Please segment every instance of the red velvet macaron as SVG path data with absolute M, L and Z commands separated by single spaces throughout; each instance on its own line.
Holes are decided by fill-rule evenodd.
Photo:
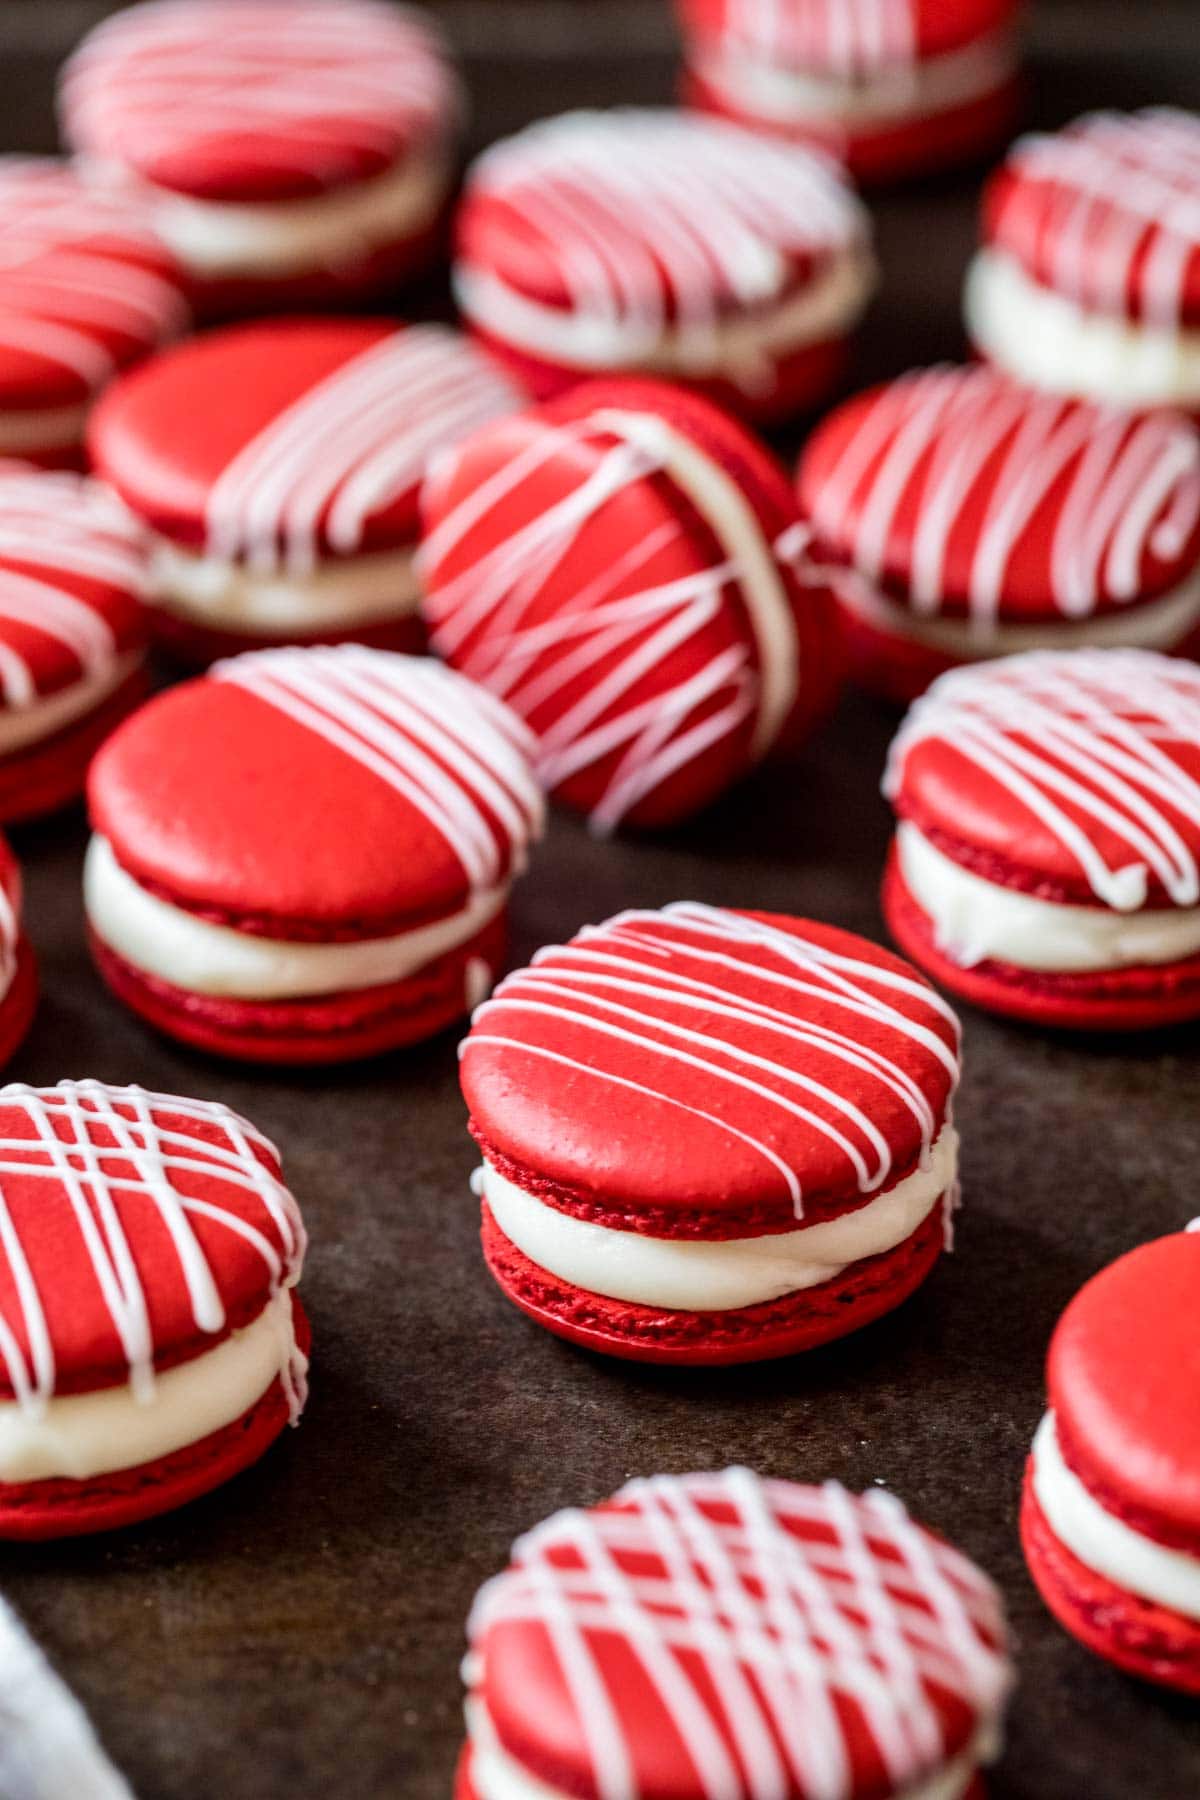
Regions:
M 147 208 L 132 195 L 94 192 L 67 164 L 48 158 L 0 157 L 0 457 L 17 457 L 51 466 L 80 466 L 86 417 L 96 397 L 117 373 L 186 329 L 189 317 L 180 269 L 151 226 Z
M 862 684 L 893 699 L 910 700 L 948 667 L 1013 651 L 1130 645 L 1188 654 L 1200 645 L 1200 432 L 1185 415 L 1167 411 L 1147 415 L 1036 392 L 986 367 L 940 366 L 914 372 L 856 397 L 829 414 L 809 440 L 797 471 L 800 510 L 813 535 L 810 550 L 837 598 L 852 673 Z
M 670 824 L 706 804 L 777 744 L 798 742 L 830 705 L 840 673 L 832 611 L 823 585 L 809 583 L 796 565 L 797 515 L 785 473 L 752 434 L 708 403 L 657 382 L 592 383 L 557 401 L 484 429 L 434 466 L 422 492 L 424 614 L 436 652 L 514 706 L 537 736 L 542 781 L 559 799 L 588 815 L 596 829 Z
M 151 0 L 106 18 L 89 33 L 65 66 L 59 93 L 64 138 L 101 181 L 138 192 L 187 271 L 198 303 L 209 313 L 358 300 L 428 264 L 437 249 L 453 168 L 462 97 L 432 16 L 370 0 Z
M 468 1620 L 468 1739 L 454 1800 L 502 1800 L 525 1792 L 542 1800 L 713 1800 L 717 1796 L 772 1796 L 774 1800 L 897 1800 L 921 1794 L 981 1800 L 980 1768 L 996 1756 L 1012 1674 L 1003 1604 L 991 1581 L 960 1552 L 912 1519 L 891 1493 L 852 1494 L 835 1482 L 807 1487 L 734 1469 L 632 1480 L 597 1507 L 562 1510 L 516 1541 L 508 1568 L 481 1589 Z
M 435 1034 L 485 994 L 503 961 L 507 894 L 541 822 L 542 799 L 531 772 L 525 730 L 500 702 L 429 660 L 345 646 L 260 652 L 233 660 L 151 702 L 116 735 L 93 766 L 88 797 L 95 832 L 84 881 L 92 947 L 101 972 L 120 998 L 160 1030 L 217 1053 L 255 1061 L 316 1064 L 372 1054 Z
M 1012 124 L 1018 101 L 1017 4 L 1012 0 L 790 0 L 677 0 L 687 55 L 686 95 L 695 106 L 770 133 L 818 145 L 843 158 L 859 182 L 886 183 L 976 158 L 999 142 Z
M 39 1539 L 101 1531 L 149 1518 L 203 1494 L 255 1461 L 305 1404 L 309 1329 L 296 1294 L 306 1240 L 295 1201 L 284 1184 L 277 1151 L 254 1127 L 224 1106 L 83 1080 L 37 1090 L 17 1083 L 0 1089 L 4 1229 L 0 1243 L 0 1538 Z
M 99 484 L 69 471 L 49 471 L 11 462 L 0 462 L 0 820 L 18 821 L 46 814 L 75 799 L 82 791 L 89 761 L 102 740 L 147 693 L 146 547 L 140 530 L 113 496 Z
M 1084 116 L 1056 134 L 1035 134 L 1018 140 L 984 192 L 981 249 L 970 269 L 966 292 L 966 321 L 977 350 L 1015 377 L 1051 390 L 1136 407 L 1172 405 L 1200 413 L 1200 117 L 1168 107 L 1130 113 L 1100 112 Z
M 88 800 L 95 833 L 84 878 L 92 948 L 102 974 L 121 1000 L 159 1029 L 203 1049 L 255 1062 L 322 1063 L 369 1055 L 432 1035 L 460 1017 L 485 993 L 503 961 L 507 892 L 541 823 L 541 796 L 530 770 L 525 730 L 500 702 L 430 660 L 347 646 L 333 649 L 267 651 L 235 659 L 152 700 L 111 739 L 92 767 Z
M 1200 1017 L 1200 671 L 1193 663 L 1140 651 L 1087 651 L 1020 655 L 942 676 L 912 710 L 892 746 L 886 785 L 900 822 L 884 888 L 884 906 L 892 934 L 901 949 L 944 987 L 988 1010 L 1052 1026 L 1098 1030 L 1145 1029 Z
M 511 365 L 537 398 L 550 397 L 582 379 L 603 374 L 655 374 L 681 381 L 754 420 L 779 420 L 817 403 L 833 384 L 875 281 L 868 218 L 831 163 L 799 147 L 772 143 L 731 124 L 672 111 L 621 109 L 567 114 L 535 124 L 488 149 L 469 170 L 456 222 L 455 289 L 461 311 L 484 342 Z
M 1049 1409 L 1036 1437 L 1026 1477 L 1020 1530 L 1030 1571 L 1050 1610 L 1086 1647 L 1134 1675 L 1200 1696 L 1200 1358 L 1196 1321 L 1200 1279 L 1200 1235 L 1176 1234 L 1141 1246 L 1093 1277 L 1068 1306 L 1053 1335 L 1048 1364 Z
M 202 661 L 271 643 L 360 641 L 406 651 L 424 647 L 411 557 L 417 533 L 417 491 L 428 457 L 522 403 L 517 389 L 465 338 L 441 325 L 402 326 L 381 319 L 269 320 L 208 333 L 155 359 L 113 389 L 94 416 L 88 440 L 93 462 L 152 533 L 154 617 L 160 639 L 185 660 Z
M 507 1298 L 548 1330 L 588 1348 L 631 1360 L 688 1364 L 737 1363 L 787 1355 L 846 1334 L 899 1305 L 925 1278 L 942 1252 L 956 1196 L 957 1138 L 949 1115 L 959 1067 L 957 1021 L 943 1000 L 905 963 L 850 933 L 802 920 L 681 903 L 659 911 L 630 911 L 538 955 L 530 967 L 509 976 L 477 1011 L 461 1052 L 462 1086 L 484 1162 L 479 1174 L 485 1258 Z
M 0 837 L 0 1069 L 10 1062 L 27 1035 L 37 1005 L 37 981 L 35 957 L 24 928 L 22 914 L 22 886 L 20 869 L 7 841 Z

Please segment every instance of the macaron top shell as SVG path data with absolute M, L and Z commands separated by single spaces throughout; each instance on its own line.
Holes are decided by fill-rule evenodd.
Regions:
M 265 935 L 301 940 L 380 937 L 456 911 L 474 894 L 503 885 L 520 867 L 541 822 L 541 797 L 530 772 L 525 730 L 502 704 L 431 660 L 345 646 L 333 649 L 268 651 L 239 657 L 157 697 L 116 731 L 91 765 L 88 794 L 93 827 L 108 839 L 118 862 L 135 880 L 177 905 Z
M 595 318 L 599 329 L 621 327 L 628 336 L 628 362 L 651 352 L 668 325 L 704 333 L 720 315 L 768 307 L 802 289 L 813 275 L 850 250 L 867 254 L 868 217 L 832 163 L 806 149 L 763 139 L 737 125 L 684 112 L 616 109 L 566 114 L 537 123 L 486 150 L 469 172 L 456 225 L 458 262 L 541 304 Z
M 176 263 L 151 230 L 146 206 L 135 196 L 93 190 L 66 164 L 51 158 L 0 157 L 0 410 L 50 410 L 80 405 L 90 399 L 124 366 L 186 329 L 189 316 Z
M 153 184 L 201 199 L 231 202 L 272 202 L 298 198 L 369 178 L 396 163 L 408 150 L 444 139 L 458 112 L 458 88 L 434 24 L 420 13 L 370 0 L 153 0 L 116 13 L 89 33 L 65 67 L 60 96 L 64 131 L 73 148 L 103 164 L 116 164 Z
M 574 1196 L 712 1217 L 747 1210 L 780 1229 L 860 1205 L 910 1172 L 944 1124 L 959 1068 L 957 1020 L 942 998 L 903 961 L 851 934 L 804 920 L 678 902 L 660 911 L 629 911 L 538 954 L 532 966 L 508 976 L 476 1013 L 460 1062 L 464 1092 L 479 1141 L 537 1182 L 556 1184 Z
M 1016 259 L 1032 279 L 1085 309 L 1170 331 L 1200 325 L 1200 116 L 1170 108 L 1152 108 L 1133 113 L 1101 112 L 1086 115 L 1054 135 L 1034 134 L 1018 140 L 985 190 L 983 225 L 986 242 Z
M 188 547 L 267 570 L 278 566 L 304 573 L 320 558 L 407 547 L 415 534 L 417 491 L 429 455 L 522 403 L 517 391 L 469 341 L 445 326 L 400 327 L 385 320 L 314 318 L 257 322 L 205 334 L 171 350 L 117 384 L 92 416 L 88 446 L 95 465 L 135 512 L 162 534 Z
M 148 571 L 142 531 L 105 487 L 71 472 L 48 472 L 0 460 L 0 711 L 16 711 L 78 682 L 107 677 L 124 658 L 140 651 L 146 642 L 146 618 L 143 601 Z
M 834 411 L 809 439 L 798 474 L 800 508 L 816 535 L 817 556 L 849 567 L 920 614 L 945 613 L 988 622 L 1086 617 L 1165 594 L 1196 575 L 1200 559 L 1200 433 L 1187 417 L 1168 412 L 1142 414 L 1034 392 L 985 367 L 940 366 L 914 372 L 857 396 Z
M 254 1127 L 224 1106 L 83 1080 L 35 1090 L 18 1083 L 0 1089 L 0 1151 L 5 1229 L 0 1244 L 0 1392 L 30 1409 L 52 1397 L 132 1382 L 136 1393 L 147 1394 L 155 1372 L 198 1355 L 257 1316 L 277 1289 L 298 1279 L 305 1241 L 297 1207 L 282 1181 L 278 1152 Z
M 1200 669 L 1188 661 L 1134 650 L 1084 650 L 1062 653 L 1038 652 L 954 670 L 939 678 L 909 713 L 891 748 L 885 787 L 899 814 L 927 834 L 944 836 L 957 859 L 988 858 L 987 876 L 1058 900 L 1128 911 L 1149 906 L 1200 907 Z
M 1139 1531 L 1195 1555 L 1200 1553 L 1200 1339 L 1196 1326 L 1200 1276 L 1200 1233 L 1180 1233 L 1141 1245 L 1094 1276 L 1073 1299 L 1057 1325 L 1049 1351 L 1048 1386 L 1061 1446 L 1068 1464 L 1099 1500 Z
M 1013 0 L 676 0 L 685 29 L 699 41 L 719 46 L 724 53 L 842 79 L 867 78 L 873 73 L 952 52 L 1012 26 L 1018 10 Z
M 480 1591 L 467 1628 L 479 1675 L 476 1696 L 502 1749 L 552 1791 L 595 1800 L 618 1794 L 645 1800 L 701 1800 L 701 1796 L 768 1793 L 783 1800 L 876 1800 L 918 1789 L 997 1723 L 1010 1683 L 1002 1605 L 990 1581 L 962 1555 L 914 1522 L 891 1494 L 852 1495 L 835 1483 L 809 1488 L 732 1469 L 719 1474 L 663 1475 L 631 1482 L 598 1508 L 560 1512 L 516 1542 L 510 1567 Z

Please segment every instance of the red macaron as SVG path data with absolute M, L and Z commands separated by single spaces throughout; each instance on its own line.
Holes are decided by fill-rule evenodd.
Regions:
M 422 492 L 424 612 L 433 647 L 454 666 L 499 694 L 524 718 L 538 739 L 540 777 L 557 798 L 588 815 L 596 829 L 670 824 L 705 805 L 778 744 L 798 742 L 830 705 L 841 672 L 831 608 L 823 585 L 808 582 L 796 563 L 797 514 L 784 470 L 748 431 L 705 401 L 656 382 L 592 383 L 555 402 L 487 428 L 435 464 Z
M 1169 404 L 1200 413 L 1200 217 L 1195 200 L 1200 181 L 1200 117 L 1174 108 L 1152 108 L 1132 113 L 1102 112 L 1086 115 L 1055 134 L 1036 134 L 1018 140 L 984 192 L 981 249 L 970 269 L 966 291 L 967 325 L 978 351 L 1016 377 L 1050 390 L 1141 408 Z
M 20 869 L 8 843 L 0 836 L 0 1068 L 10 1062 L 28 1033 L 37 1005 L 37 978 L 34 954 L 24 928 L 22 916 L 22 887 Z
M 886 785 L 899 822 L 884 888 L 885 915 L 898 946 L 944 987 L 986 1009 L 1050 1026 L 1098 1030 L 1145 1029 L 1200 1017 L 1200 672 L 1194 664 L 1141 651 L 1085 651 L 1020 655 L 943 675 L 912 709 L 892 747 Z
M 538 123 L 487 150 L 469 170 L 456 222 L 455 289 L 461 312 L 488 347 L 511 364 L 536 398 L 547 398 L 586 378 L 606 374 L 652 374 L 673 378 L 757 421 L 780 420 L 817 403 L 837 378 L 852 331 L 875 284 L 868 218 L 832 164 L 798 147 L 770 143 L 736 126 L 679 112 L 619 109 L 568 114 Z
M 677 0 L 687 56 L 685 93 L 694 105 L 769 133 L 818 145 L 844 159 L 859 182 L 887 183 L 977 158 L 1002 140 L 1015 118 L 1018 99 L 1018 6 L 1010 0 L 806 0 Z
M 600 1505 L 559 1512 L 516 1541 L 509 1566 L 479 1591 L 468 1622 L 467 1741 L 454 1800 L 498 1800 L 524 1792 L 544 1800 L 700 1800 L 751 1794 L 785 1800 L 890 1800 L 925 1793 L 981 1800 L 979 1769 L 996 1757 L 1012 1675 L 1003 1605 L 991 1581 L 959 1551 L 912 1519 L 892 1494 L 854 1495 L 835 1482 L 807 1487 L 735 1469 L 632 1480 Z
M 95 465 L 150 531 L 156 634 L 177 656 L 195 663 L 273 643 L 360 641 L 391 649 L 418 650 L 424 643 L 413 568 L 419 484 L 429 457 L 522 403 L 517 389 L 466 338 L 439 324 L 404 327 L 385 320 L 313 318 L 267 321 L 214 331 L 156 358 L 114 388 L 93 416 L 88 445 Z
M 296 1204 L 284 1183 L 277 1151 L 254 1127 L 224 1106 L 83 1080 L 40 1089 L 14 1084 L 0 1090 L 4 1230 L 0 1255 L 0 1539 L 41 1539 L 106 1530 L 150 1518 L 207 1492 L 256 1460 L 305 1403 L 309 1329 L 296 1293 L 306 1241 Z
M 66 164 L 50 158 L 0 157 L 0 457 L 18 457 L 50 466 L 80 467 L 86 418 L 93 401 L 118 372 L 187 329 L 189 318 L 180 269 L 152 228 L 147 209 L 134 195 L 97 192 Z
M 95 833 L 84 878 L 90 937 L 100 971 L 121 1000 L 164 1033 L 216 1053 L 252 1061 L 318 1064 L 369 1055 L 432 1035 L 460 1017 L 485 993 L 503 961 L 507 893 L 541 824 L 541 796 L 529 768 L 527 734 L 502 703 L 430 660 L 345 645 L 337 649 L 267 651 L 235 659 L 151 701 L 110 740 L 91 768 L 88 800 Z
M 1185 415 L 1165 410 L 1147 415 L 1036 392 L 984 366 L 921 369 L 849 400 L 828 416 L 809 440 L 798 469 L 799 508 L 812 534 L 810 553 L 836 596 L 852 673 L 862 684 L 892 699 L 910 700 L 950 666 L 1015 651 L 1129 645 L 1187 654 L 1200 646 L 1200 432 Z
M 957 1021 L 943 1000 L 905 963 L 852 934 L 802 920 L 681 903 L 659 911 L 629 911 L 537 955 L 530 967 L 507 977 L 476 1013 L 461 1052 L 462 1085 L 484 1164 L 475 1182 L 482 1200 L 484 1254 L 507 1298 L 549 1331 L 589 1348 L 632 1360 L 700 1365 L 745 1362 L 791 1354 L 853 1331 L 899 1305 L 925 1278 L 942 1252 L 957 1192 L 957 1138 L 949 1115 L 959 1067 Z
M 1200 1408 L 1200 1343 L 1196 1330 L 1197 1295 L 1200 1291 L 1200 1236 L 1192 1233 L 1165 1237 L 1137 1248 L 1092 1278 L 1069 1305 L 1053 1334 L 1048 1363 L 1049 1410 L 1036 1437 L 1026 1476 L 1020 1531 L 1030 1571 L 1051 1612 L 1090 1649 L 1131 1674 L 1200 1696 Z
M 438 250 L 463 102 L 442 38 L 431 16 L 367 0 L 151 0 L 104 19 L 88 34 L 65 66 L 60 87 L 60 113 L 65 140 L 101 181 L 139 193 L 187 272 L 196 301 L 208 314 L 358 300 L 426 266 Z
M 109 732 L 145 697 L 147 548 L 136 524 L 103 486 L 69 471 L 51 471 L 0 461 L 0 819 L 10 823 L 46 814 L 75 799 L 82 791 L 90 758 Z

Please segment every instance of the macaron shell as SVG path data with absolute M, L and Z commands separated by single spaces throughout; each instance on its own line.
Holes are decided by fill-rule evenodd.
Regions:
M 824 6 L 779 4 L 779 0 L 675 0 L 683 29 L 703 41 L 731 39 L 761 45 L 783 66 L 800 61 L 797 53 L 802 42 L 812 44 L 802 66 L 820 67 L 819 47 L 827 33 L 830 48 L 845 46 L 848 12 L 852 27 L 857 10 L 851 0 L 824 0 Z M 918 59 L 940 55 L 960 48 L 1014 24 L 1018 10 L 1013 0 L 886 0 L 885 6 L 862 8 L 861 13 L 868 32 L 877 33 L 881 13 L 885 23 L 896 20 L 897 34 L 907 36 Z
M 80 720 L 49 737 L 0 760 L 0 824 L 19 824 L 57 811 L 78 799 L 84 791 L 88 770 L 97 751 L 117 727 L 141 705 L 149 690 L 149 675 L 140 665 L 103 704 Z
M 0 1068 L 6 1067 L 23 1043 L 33 1022 L 38 1003 L 38 980 L 34 953 L 28 939 L 23 934 L 18 941 L 16 967 L 12 982 L 0 1003 Z

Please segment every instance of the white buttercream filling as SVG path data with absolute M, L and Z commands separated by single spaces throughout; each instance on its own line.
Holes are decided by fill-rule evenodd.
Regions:
M 153 597 L 168 610 L 207 627 L 253 635 L 308 633 L 334 627 L 348 629 L 416 613 L 421 592 L 413 569 L 413 553 L 409 550 L 330 558 L 308 573 L 285 571 L 262 572 L 212 556 L 190 552 L 159 538 L 153 545 L 151 571 Z
M 675 1310 L 717 1312 L 759 1304 L 833 1280 L 849 1265 L 892 1249 L 913 1234 L 955 1183 L 959 1136 L 946 1124 L 936 1140 L 925 1165 L 854 1212 L 793 1231 L 717 1241 L 660 1238 L 603 1226 L 562 1212 L 515 1185 L 485 1161 L 477 1184 L 502 1234 L 535 1264 L 575 1287 L 620 1301 Z
M 571 1800 L 563 1791 L 546 1785 L 520 1766 L 499 1743 L 484 1702 L 475 1694 L 466 1702 L 468 1733 L 472 1748 L 471 1781 L 479 1800 Z M 993 1733 L 981 1733 L 976 1743 L 927 1781 L 903 1790 L 895 1800 L 959 1800 L 970 1786 L 980 1765 L 993 1758 Z
M 282 1377 L 287 1384 L 304 1362 L 295 1340 L 291 1291 L 283 1288 L 255 1320 L 203 1354 L 157 1375 L 149 1398 L 137 1399 L 129 1385 L 51 1398 L 39 1417 L 26 1412 L 14 1401 L 0 1402 L 0 1482 L 19 1483 L 61 1477 L 82 1481 L 156 1460 L 194 1443 L 240 1418 Z
M 1020 623 L 990 618 L 960 618 L 922 616 L 877 589 L 855 571 L 837 572 L 830 580 L 840 602 L 869 625 L 963 662 L 1039 650 L 1061 650 L 1089 647 L 1170 650 L 1181 644 L 1200 621 L 1200 568 L 1177 588 L 1162 596 L 1098 616 Z
M 1200 909 L 1153 909 L 1129 913 L 1048 901 L 989 881 L 962 867 L 934 846 L 911 821 L 901 821 L 896 836 L 900 870 L 910 894 L 929 919 L 938 948 L 964 969 L 990 959 L 1024 969 L 1069 974 L 1173 963 L 1200 952 Z
M 84 872 L 84 901 L 88 919 L 101 941 L 136 969 L 192 993 L 255 1001 L 312 997 L 371 988 L 407 978 L 479 932 L 503 907 L 509 890 L 506 885 L 474 895 L 465 907 L 451 916 L 393 936 L 323 944 L 271 939 L 209 922 L 163 900 L 140 886 L 118 863 L 107 840 L 96 834 L 89 843 Z
M 689 378 L 724 377 L 750 395 L 772 391 L 777 361 L 789 352 L 842 337 L 851 329 L 867 305 L 875 285 L 876 265 L 870 251 L 858 246 L 834 257 L 800 293 L 769 308 L 698 322 L 648 326 L 637 319 L 572 311 L 543 305 L 514 290 L 493 273 L 460 263 L 453 272 L 454 290 L 461 311 L 482 330 L 528 354 L 585 371 L 625 369 Z
M 964 299 L 967 328 L 977 348 L 1011 375 L 1034 387 L 1140 408 L 1164 404 L 1194 408 L 1200 405 L 1200 330 L 1161 327 L 1088 310 L 1034 281 L 1015 258 L 995 248 L 978 252 L 968 271 Z
M 817 70 L 802 70 L 720 50 L 692 57 L 698 75 L 744 110 L 775 122 L 830 127 L 871 127 L 931 116 L 969 103 L 995 91 L 1012 77 L 1016 66 L 1016 43 L 1009 33 L 986 38 L 954 51 L 884 67 L 855 81 Z
M 376 177 L 317 196 L 276 202 L 232 203 L 197 199 L 141 181 L 131 171 L 110 165 L 92 170 L 96 178 L 138 188 L 148 198 L 156 230 L 179 261 L 202 279 L 297 275 L 344 265 L 383 245 L 417 235 L 436 219 L 450 187 L 451 162 L 442 150 L 411 156 Z
M 118 659 L 105 671 L 87 676 L 63 689 L 20 706 L 10 706 L 0 711 L 0 755 L 12 754 L 48 738 L 96 710 L 120 687 L 143 661 L 143 652 L 137 651 Z
M 1144 1536 L 1104 1509 L 1064 1461 L 1052 1410 L 1041 1421 L 1033 1445 L 1033 1490 L 1052 1532 L 1081 1563 L 1128 1592 L 1164 1606 L 1193 1619 L 1200 1620 L 1200 1558 L 1171 1548 Z
M 81 445 L 89 409 L 87 404 L 45 409 L 22 409 L 0 413 L 0 455 L 34 454 L 68 449 Z

